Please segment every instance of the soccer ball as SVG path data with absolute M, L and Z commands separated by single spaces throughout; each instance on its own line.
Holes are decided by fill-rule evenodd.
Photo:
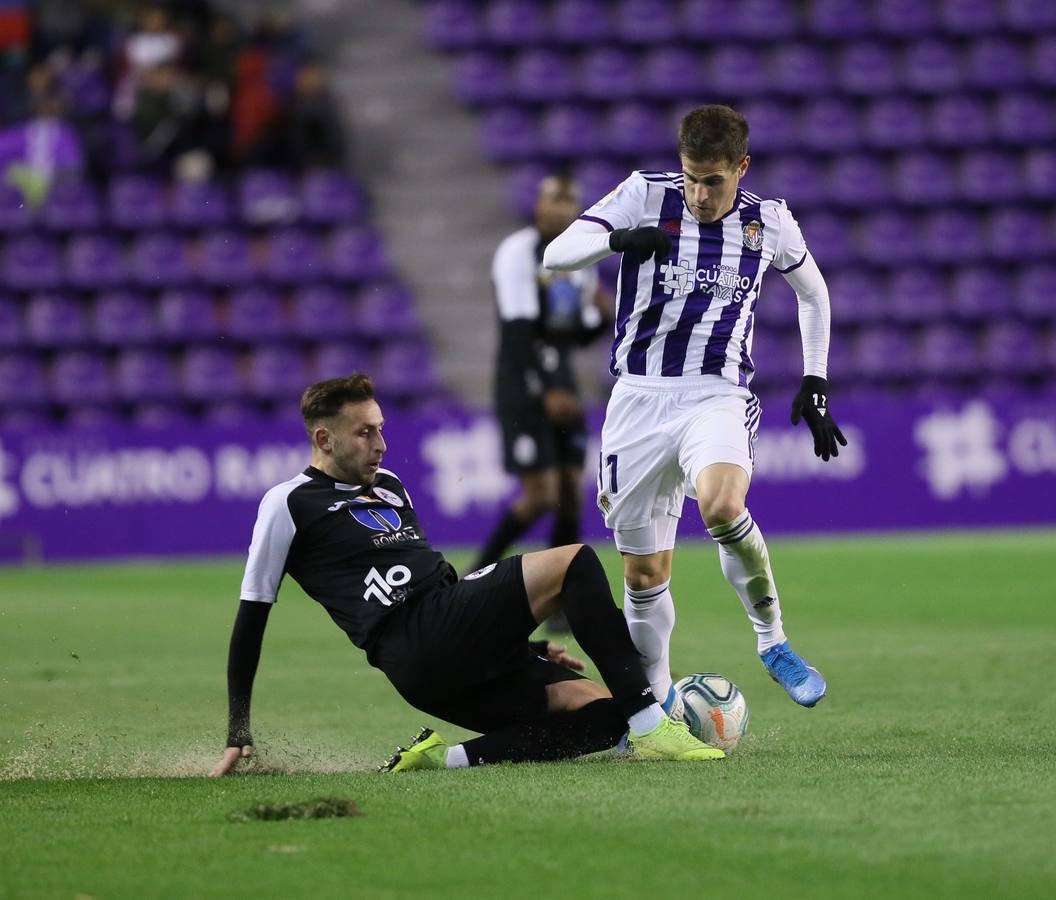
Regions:
M 715 673 L 701 673 L 687 676 L 674 684 L 684 703 L 684 719 L 691 733 L 703 742 L 728 752 L 732 751 L 747 730 L 749 719 L 749 710 L 744 697 L 736 685 L 723 676 Z

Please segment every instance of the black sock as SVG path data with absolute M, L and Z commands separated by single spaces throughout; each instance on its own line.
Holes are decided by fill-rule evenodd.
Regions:
M 580 517 L 578 509 L 574 511 L 559 510 L 554 519 L 548 543 L 548 547 L 558 547 L 578 543 L 580 539 Z
M 641 659 L 631 639 L 625 618 L 615 604 L 604 569 L 596 553 L 591 547 L 584 545 L 574 557 L 567 570 L 558 603 L 565 611 L 573 636 L 595 664 L 623 714 L 627 718 L 656 701 L 642 667 Z
M 570 758 L 614 747 L 627 729 L 626 720 L 612 699 L 599 699 L 573 712 L 545 713 L 527 721 L 493 731 L 462 743 L 471 766 L 507 762 L 551 761 Z
M 524 521 L 517 517 L 512 508 L 507 510 L 503 517 L 492 531 L 480 553 L 479 557 L 471 571 L 475 571 L 501 559 L 505 550 L 521 536 L 531 525 L 533 521 Z

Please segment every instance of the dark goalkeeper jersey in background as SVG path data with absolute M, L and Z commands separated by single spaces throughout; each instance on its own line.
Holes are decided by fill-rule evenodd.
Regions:
M 240 594 L 245 601 L 275 603 L 282 578 L 288 572 L 307 594 L 322 605 L 358 647 L 366 647 L 375 629 L 388 613 L 415 594 L 455 583 L 457 576 L 442 554 L 430 547 L 409 498 L 397 475 L 381 468 L 370 486 L 343 484 L 310 465 L 303 473 L 269 490 L 260 503 Z

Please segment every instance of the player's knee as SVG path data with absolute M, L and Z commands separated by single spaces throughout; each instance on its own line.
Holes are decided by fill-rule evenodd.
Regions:
M 705 523 L 709 528 L 728 523 L 738 518 L 745 510 L 744 498 L 737 492 L 721 492 L 715 496 L 699 501 L 700 512 Z
M 661 555 L 639 556 L 627 554 L 624 558 L 624 579 L 626 586 L 632 590 L 644 590 L 658 586 L 670 579 L 670 571 L 668 562 Z
M 548 710 L 552 712 L 569 712 L 578 710 L 598 700 L 610 698 L 611 694 L 607 688 L 587 679 L 578 679 L 547 684 L 546 688 L 548 703 Z

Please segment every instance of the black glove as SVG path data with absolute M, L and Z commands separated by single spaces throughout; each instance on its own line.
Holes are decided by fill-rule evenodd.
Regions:
M 831 457 L 838 456 L 838 445 L 847 446 L 847 441 L 827 409 L 827 380 L 816 376 L 804 376 L 798 392 L 792 402 L 791 421 L 793 425 L 798 424 L 801 418 L 805 419 L 813 435 L 815 455 L 826 461 Z
M 609 246 L 613 251 L 628 254 L 640 263 L 644 263 L 656 254 L 658 260 L 668 255 L 671 249 L 672 242 L 670 237 L 658 227 L 648 226 L 629 229 L 616 229 L 609 235 Z

